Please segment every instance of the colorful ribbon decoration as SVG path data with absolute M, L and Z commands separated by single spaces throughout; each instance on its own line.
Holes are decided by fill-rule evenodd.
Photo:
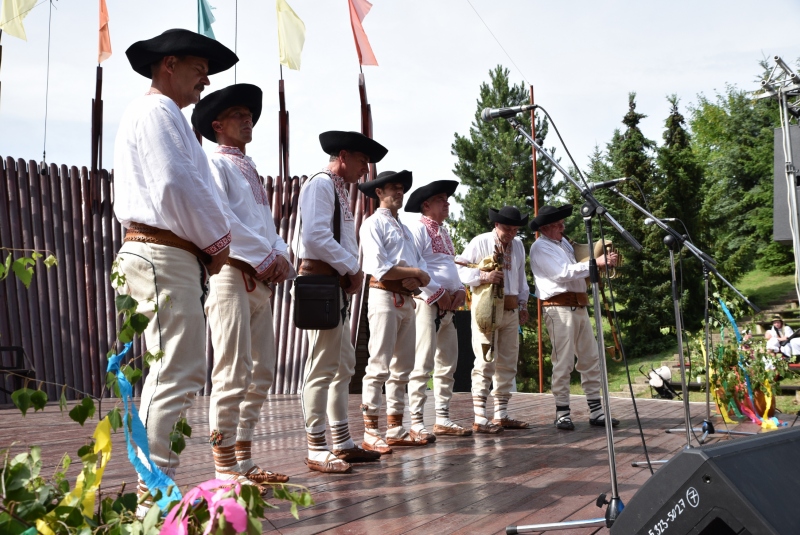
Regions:
M 109 356 L 107 371 L 116 375 L 120 392 L 124 406 L 123 424 L 129 460 L 136 470 L 139 477 L 145 483 L 152 494 L 159 490 L 161 491 L 161 498 L 156 503 L 164 513 L 169 503 L 180 500 L 182 496 L 173 480 L 151 461 L 146 431 L 132 398 L 132 386 L 120 368 L 120 364 L 131 348 L 132 341 L 124 345 L 123 352 Z M 138 456 L 131 440 L 131 434 L 134 441 L 141 452 L 145 462 Z M 129 403 L 130 407 L 130 431 L 128 425 Z M 166 493 L 170 487 L 172 492 Z

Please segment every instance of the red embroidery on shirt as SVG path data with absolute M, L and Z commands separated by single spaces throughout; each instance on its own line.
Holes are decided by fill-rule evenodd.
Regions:
M 266 191 L 262 183 L 256 170 L 252 164 L 238 148 L 221 145 L 217 147 L 216 152 L 222 154 L 232 161 L 242 173 L 249 184 L 252 192 L 257 204 L 264 205 L 269 205 Z
M 352 212 L 350 209 L 350 199 L 349 190 L 345 185 L 344 179 L 328 169 L 324 169 L 323 173 L 327 174 L 330 178 L 338 195 L 344 221 L 354 221 L 354 217 Z
M 493 232 L 496 247 L 499 246 L 504 250 L 504 271 L 510 271 L 511 269 L 512 256 L 513 244 L 513 240 L 506 246 L 501 242 L 497 233 L 495 229 Z
M 425 226 L 428 234 L 432 242 L 432 251 L 435 253 L 440 253 L 455 256 L 454 247 L 448 232 L 446 228 L 435 221 L 425 216 L 421 216 L 421 221 Z
M 399 222 L 392 214 L 390 210 L 385 208 L 379 208 L 376 210 L 376 214 L 387 218 L 395 229 L 400 232 L 403 237 L 406 241 L 410 241 L 411 237 L 406 230 L 406 227 Z
M 230 244 L 232 239 L 231 232 L 228 232 L 226 235 L 218 240 L 213 244 L 202 250 L 211 255 L 216 254 L 222 250 Z

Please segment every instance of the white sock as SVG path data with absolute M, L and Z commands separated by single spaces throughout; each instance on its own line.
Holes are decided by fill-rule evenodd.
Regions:
M 479 425 L 485 425 L 489 423 L 488 419 L 484 417 L 481 417 L 477 415 L 475 417 L 475 423 Z
M 331 453 L 326 450 L 319 451 L 321 450 L 308 450 L 308 456 L 309 460 L 320 462 L 324 462 L 328 457 Z

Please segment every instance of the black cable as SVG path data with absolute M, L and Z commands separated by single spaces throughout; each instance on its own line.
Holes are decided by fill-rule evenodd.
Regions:
M 49 74 L 50 58 L 51 28 L 53 0 L 50 0 L 50 6 L 48 24 L 48 35 L 47 56 L 46 79 L 45 111 L 44 124 L 43 155 L 42 162 L 43 170 L 40 170 L 40 174 L 45 169 L 44 167 L 46 160 L 46 145 L 47 125 L 48 111 L 49 89 Z
M 552 118 L 547 111 L 547 110 L 540 106 L 537 106 L 537 109 L 541 110 L 545 115 L 549 121 L 555 131 L 557 136 L 569 159 L 572 164 L 575 171 L 583 183 L 585 187 L 589 187 L 588 183 L 576 163 L 559 132 L 557 127 L 555 123 Z

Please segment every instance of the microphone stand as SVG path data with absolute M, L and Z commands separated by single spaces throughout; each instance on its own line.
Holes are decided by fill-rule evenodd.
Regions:
M 674 253 L 684 247 L 688 250 L 702 263 L 705 273 L 712 272 L 738 295 L 756 312 L 760 312 L 759 308 L 752 303 L 717 271 L 713 264 L 713 259 L 686 239 L 680 234 L 613 186 L 610 190 L 653 221 L 665 232 L 664 243 L 669 249 L 671 269 L 673 298 L 681 377 L 683 401 L 685 417 L 685 427 L 678 429 L 670 429 L 665 432 L 685 432 L 687 442 L 685 449 L 692 449 L 691 432 L 694 431 L 691 422 L 691 417 L 683 347 L 682 327 L 683 323 L 680 310 L 680 301 L 679 288 L 676 275 Z M 707 401 L 709 396 L 710 380 L 708 376 L 709 345 L 708 331 L 709 327 L 708 318 L 708 279 L 706 275 L 706 309 L 705 313 L 706 327 L 706 365 Z M 710 409 L 707 403 L 707 419 L 702 429 L 704 433 L 703 440 L 710 434 L 714 432 L 713 425 L 706 427 L 706 422 L 710 423 Z M 633 462 L 632 466 L 637 467 L 648 466 L 648 461 L 643 462 Z M 650 465 L 655 464 L 664 464 L 668 460 L 649 461 Z M 729 431 L 728 434 L 755 434 L 751 433 Z
M 606 501 L 606 494 L 601 494 L 596 501 L 598 508 L 608 504 L 603 518 L 521 526 L 508 526 L 505 533 L 512 534 L 567 529 L 579 527 L 611 527 L 624 507 L 618 491 L 614 447 L 609 398 L 608 392 L 609 388 L 606 365 L 599 291 L 599 273 L 593 251 L 592 219 L 595 215 L 604 217 L 638 252 L 642 250 L 641 244 L 617 222 L 595 198 L 590 190 L 581 186 L 566 170 L 525 131 L 523 127 L 513 116 L 507 121 L 574 186 L 579 190 L 585 201 L 580 210 L 583 217 L 589 246 L 590 279 L 592 288 L 599 360 L 602 382 L 602 392 L 611 486 L 611 499 Z

